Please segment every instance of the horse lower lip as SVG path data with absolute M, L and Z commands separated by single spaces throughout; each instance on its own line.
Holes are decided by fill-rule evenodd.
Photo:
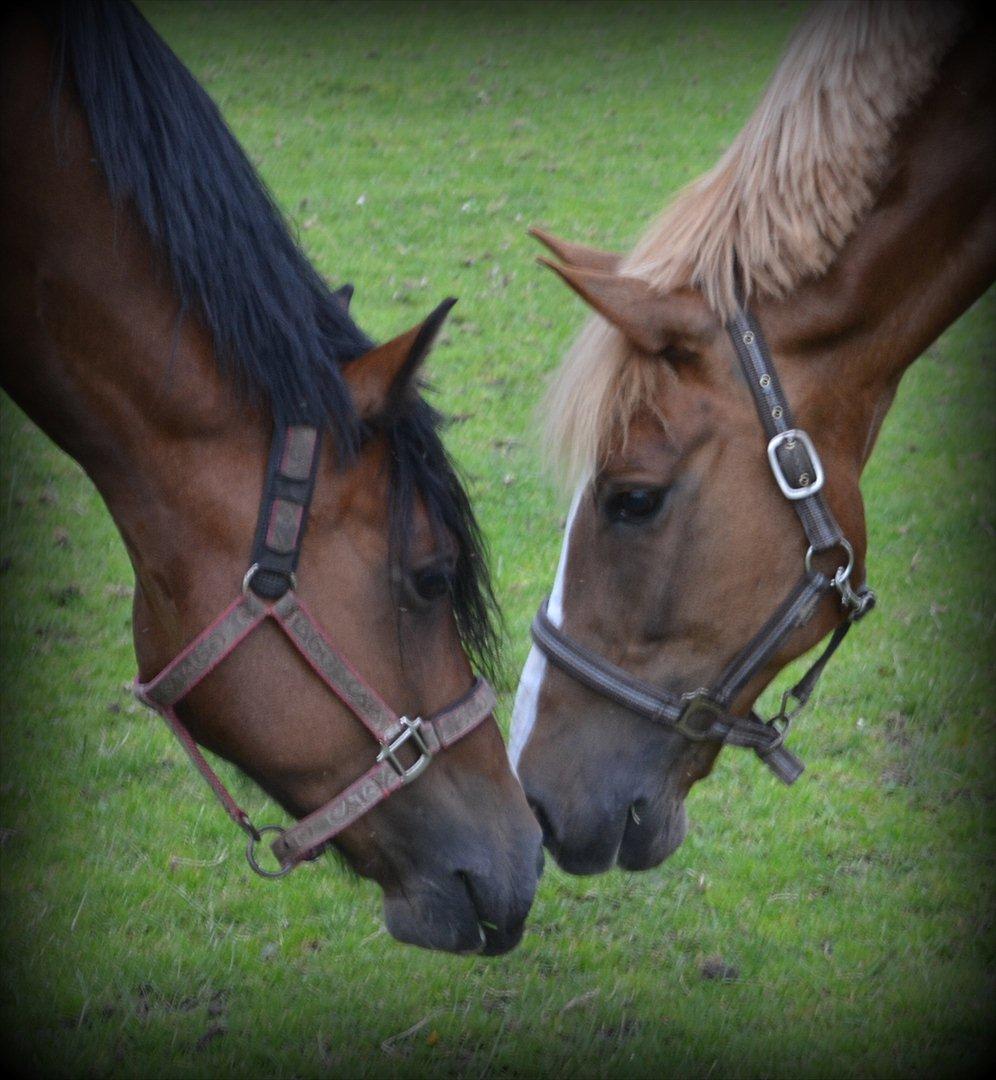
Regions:
M 457 875 L 463 884 L 472 908 L 476 915 L 481 936 L 481 945 L 478 951 L 483 955 L 499 955 L 509 951 L 521 941 L 524 931 L 528 907 L 519 914 L 511 911 L 506 918 L 499 920 L 488 908 L 486 898 L 482 896 L 471 875 L 462 872 Z
M 525 918 L 508 927 L 502 928 L 481 921 L 481 926 L 483 938 L 482 946 L 479 951 L 480 955 L 493 956 L 499 955 L 509 952 L 519 944 L 524 933 Z
M 683 805 L 679 802 L 674 805 L 670 813 L 663 816 L 651 813 L 648 807 L 639 808 L 635 805 L 630 808 L 617 854 L 617 861 L 620 868 L 629 871 L 648 870 L 659 865 L 676 850 L 684 838 L 686 830 L 686 820 Z M 632 812 L 636 807 L 636 815 Z

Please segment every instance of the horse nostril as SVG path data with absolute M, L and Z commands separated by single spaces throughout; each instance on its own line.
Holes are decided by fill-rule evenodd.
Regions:
M 555 831 L 550 821 L 544 808 L 540 802 L 532 798 L 528 798 L 527 801 L 537 821 L 541 827 L 543 835 L 543 844 L 548 847 L 555 842 Z

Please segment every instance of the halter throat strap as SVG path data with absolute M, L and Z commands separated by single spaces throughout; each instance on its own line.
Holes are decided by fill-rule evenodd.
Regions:
M 853 553 L 822 493 L 825 476 L 816 448 L 807 433 L 796 427 L 758 323 L 741 307 L 727 325 L 767 439 L 767 457 L 778 488 L 794 507 L 809 543 L 803 574 L 789 596 L 721 673 L 714 687 L 683 693 L 669 692 L 634 676 L 574 640 L 549 619 L 545 601 L 532 624 L 532 639 L 551 662 L 592 691 L 655 723 L 673 730 L 692 741 L 710 741 L 750 748 L 784 782 L 791 785 L 805 769 L 802 761 L 783 744 L 792 720 L 809 699 L 824 669 L 853 624 L 875 605 L 874 593 L 865 586 L 852 587 Z M 844 621 L 834 630 L 826 647 L 798 682 L 784 693 L 779 713 L 764 722 L 754 711 L 743 717 L 730 713 L 737 696 L 770 660 L 787 637 L 811 620 L 824 597 L 836 593 L 845 613 Z M 839 548 L 846 558 L 832 578 L 812 568 L 813 556 Z

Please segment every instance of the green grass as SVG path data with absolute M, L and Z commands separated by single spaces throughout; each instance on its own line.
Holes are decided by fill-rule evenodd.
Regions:
M 131 702 L 130 566 L 101 502 L 81 472 L 5 401 L 2 414 L 3 608 L 2 920 L 4 1045 L 18 1071 L 67 1076 L 533 1076 L 888 1076 L 972 1074 L 987 1054 L 993 1021 L 993 426 L 995 295 L 991 292 L 918 362 L 905 381 L 866 476 L 871 572 L 880 608 L 848 641 L 792 743 L 809 764 L 803 780 L 787 791 L 746 755 L 727 754 L 691 798 L 689 839 L 659 870 L 575 880 L 548 868 L 521 948 L 499 960 L 445 957 L 398 946 L 380 928 L 379 891 L 322 863 L 272 885 L 250 876 L 233 830 L 160 722 Z M 541 221 L 564 235 L 619 247 L 631 243 L 672 192 L 715 159 L 746 117 L 800 11 L 795 5 L 336 5 L 147 5 L 148 15 L 220 104 L 326 276 L 357 282 L 356 316 L 375 337 L 393 336 L 451 293 L 462 299 L 430 364 L 441 405 L 459 418 L 448 434 L 486 528 L 511 633 L 502 686 L 506 718 L 533 611 L 552 578 L 564 505 L 543 479 L 534 436 L 540 388 L 584 316 L 563 288 L 533 265 L 526 225 Z M 264 798 L 227 768 L 223 772 L 251 809 L 271 817 Z M 737 970 L 730 981 L 703 978 L 703 964 L 716 957 Z

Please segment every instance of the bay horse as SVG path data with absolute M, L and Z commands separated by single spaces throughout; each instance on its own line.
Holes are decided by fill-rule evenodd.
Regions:
M 266 190 L 209 97 L 130 3 L 62 3 L 9 17 L 4 36 L 2 114 L 3 385 L 21 408 L 92 478 L 119 529 L 135 572 L 133 627 L 141 698 L 164 715 L 225 808 L 249 834 L 249 862 L 273 877 L 334 844 L 358 873 L 380 883 L 388 930 L 401 941 L 446 951 L 502 953 L 519 942 L 542 864 L 541 832 L 508 765 L 486 681 L 474 679 L 468 653 L 486 668 L 494 656 L 493 601 L 477 523 L 438 434 L 439 417 L 419 394 L 419 369 L 452 301 L 415 328 L 377 348 L 348 314 L 349 286 L 333 292 L 302 254 Z M 198 743 L 235 763 L 301 823 L 287 830 L 250 823 L 207 763 Z M 268 831 L 281 869 L 268 869 L 256 844 Z
M 654 867 L 676 850 L 686 832 L 685 795 L 710 771 L 724 743 L 751 748 L 787 783 L 804 768 L 785 743 L 787 728 L 847 630 L 874 602 L 865 582 L 866 532 L 859 480 L 904 371 L 992 282 L 996 273 L 996 123 L 992 17 L 979 7 L 938 4 L 835 4 L 820 6 L 799 26 L 752 117 L 715 167 L 683 192 L 625 257 L 533 232 L 556 259 L 544 261 L 596 312 L 561 365 L 548 400 L 550 443 L 575 487 L 553 591 L 533 625 L 534 642 L 517 691 L 509 753 L 543 827 L 546 845 L 564 869 L 579 874 Z M 754 701 L 780 670 L 830 634 L 829 644 L 767 722 L 753 712 Z

